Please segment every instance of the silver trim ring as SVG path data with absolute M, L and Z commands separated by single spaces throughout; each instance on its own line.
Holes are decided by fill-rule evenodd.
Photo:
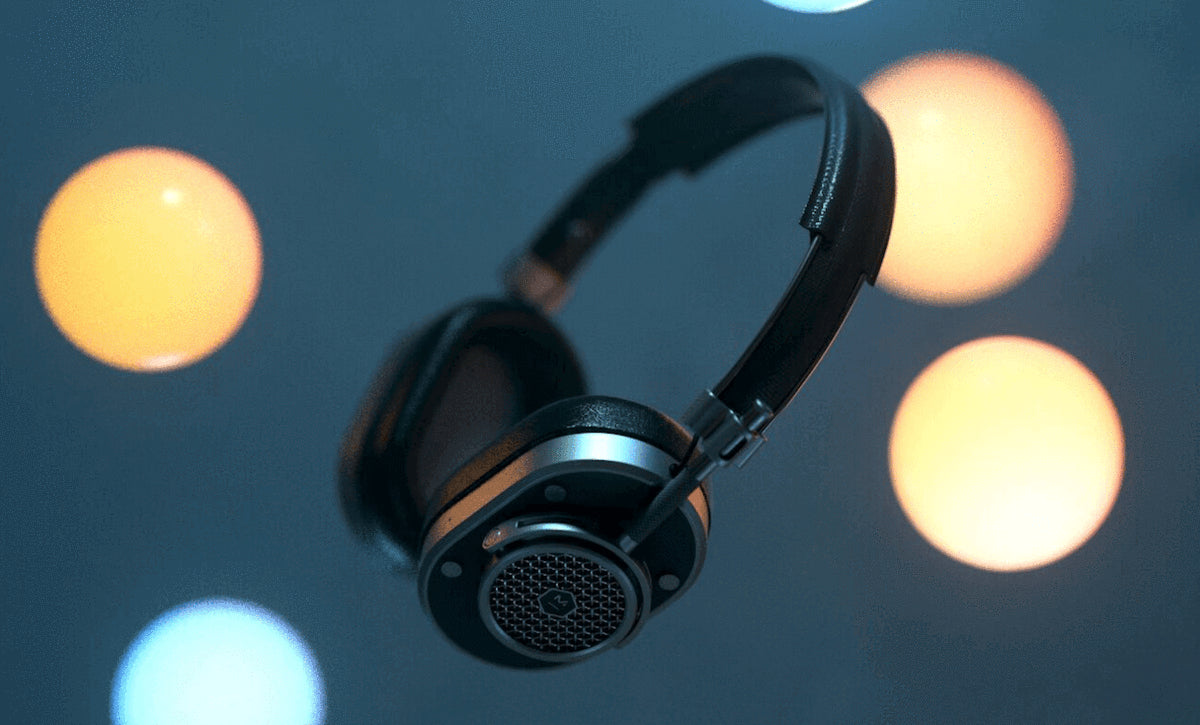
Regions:
M 430 612 L 429 581 L 436 573 L 441 557 L 463 537 L 474 531 L 479 521 L 536 483 L 576 470 L 607 470 L 641 480 L 654 487 L 661 487 L 670 477 L 670 468 L 675 460 L 668 454 L 646 442 L 616 433 L 589 432 L 564 435 L 537 444 L 491 476 L 459 501 L 448 508 L 431 524 L 423 543 L 418 574 L 418 587 L 423 608 Z M 703 563 L 709 529 L 709 503 L 702 486 L 694 490 L 681 509 L 698 542 L 699 550 L 691 571 L 678 573 L 684 582 L 662 605 L 668 604 L 684 593 L 695 580 Z
M 423 545 L 422 557 L 427 557 L 441 539 L 484 509 L 501 502 L 501 497 L 518 483 L 530 484 L 576 470 L 608 470 L 645 481 L 649 485 L 658 487 L 671 478 L 669 471 L 674 461 L 668 454 L 646 442 L 616 433 L 588 432 L 559 436 L 540 443 L 518 457 L 442 513 L 430 527 Z

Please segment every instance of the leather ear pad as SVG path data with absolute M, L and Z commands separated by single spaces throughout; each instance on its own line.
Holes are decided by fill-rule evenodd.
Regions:
M 691 436 L 688 431 L 665 414 L 641 404 L 617 398 L 595 395 L 575 397 L 557 402 L 531 413 L 456 471 L 439 491 L 431 506 L 425 524 L 426 528 L 449 507 L 468 494 L 501 469 L 541 442 L 566 434 L 593 432 L 611 432 L 650 443 L 679 461 L 687 454 Z
M 482 299 L 459 305 L 404 340 L 383 366 L 346 437 L 340 454 L 339 487 L 344 512 L 355 533 L 399 559 L 416 560 L 420 535 L 430 499 L 449 474 L 483 446 L 530 413 L 557 400 L 583 393 L 585 385 L 579 363 L 567 341 L 545 316 L 522 302 L 504 299 Z

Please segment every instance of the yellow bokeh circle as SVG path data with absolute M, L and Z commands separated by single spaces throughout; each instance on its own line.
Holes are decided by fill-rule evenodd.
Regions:
M 87 164 L 68 179 L 49 203 L 39 226 L 34 257 L 35 276 L 44 307 L 64 335 L 83 352 L 111 366 L 134 371 L 170 370 L 192 363 L 212 353 L 237 332 L 253 305 L 260 287 L 262 260 L 259 232 L 253 213 L 238 189 L 220 172 L 195 156 L 167 148 L 138 147 L 113 152 Z
M 992 337 L 965 343 L 940 356 L 919 375 L 904 395 L 893 421 L 889 449 L 891 474 L 896 497 L 915 528 L 934 546 L 954 558 L 980 568 L 1007 571 L 1029 569 L 1058 560 L 1083 544 L 1101 526 L 1116 499 L 1124 468 L 1124 439 L 1118 412 L 1100 381 L 1074 357 L 1046 343 L 1019 337 Z
M 968 303 L 1003 293 L 1024 279 L 1041 264 L 1058 240 L 1068 215 L 1073 192 L 1073 165 L 1068 138 L 1055 111 L 1033 84 L 1009 67 L 986 57 L 956 52 L 939 52 L 913 56 L 883 70 L 863 84 L 863 95 L 887 123 L 895 148 L 897 196 L 894 224 L 878 283 L 890 292 L 917 302 L 951 305 Z

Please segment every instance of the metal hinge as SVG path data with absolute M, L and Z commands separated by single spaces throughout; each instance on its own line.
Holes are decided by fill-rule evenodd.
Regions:
M 697 446 L 701 454 L 712 462 L 714 468 L 733 464 L 740 468 L 759 448 L 766 440 L 762 432 L 775 415 L 761 400 L 756 399 L 752 409 L 739 415 L 722 402 L 711 390 L 705 390 L 684 413 L 684 424 L 691 428 L 698 440 Z

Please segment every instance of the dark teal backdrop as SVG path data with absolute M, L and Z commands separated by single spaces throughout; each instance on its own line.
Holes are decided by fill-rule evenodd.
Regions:
M 792 14 L 757 0 L 286 2 L 17 2 L 0 8 L 0 520 L 0 719 L 14 723 L 103 723 L 111 678 L 125 646 L 158 613 L 191 599 L 218 595 L 252 600 L 285 616 L 315 648 L 327 683 L 330 725 L 423 722 L 1183 722 L 1200 707 L 1200 513 L 1196 315 L 1200 194 L 1197 70 L 1200 12 L 1194 2 L 878 0 L 834 17 Z M 856 83 L 907 54 L 945 48 L 987 54 L 1025 73 L 1058 109 L 1075 147 L 1076 201 L 1059 248 L 1029 280 L 1001 298 L 961 309 L 924 308 L 867 289 L 832 350 L 749 467 L 717 478 L 711 555 L 697 586 L 628 647 L 572 668 L 542 674 L 493 670 L 446 644 L 420 611 L 413 583 L 390 576 L 353 543 L 336 506 L 333 472 L 338 441 L 374 369 L 397 335 L 459 299 L 497 289 L 496 271 L 583 173 L 624 141 L 624 120 L 663 91 L 718 62 L 763 52 L 809 55 Z M 931 359 L 960 342 L 997 333 L 1043 338 L 1077 356 L 1103 380 L 1121 413 L 1128 442 L 1126 481 L 1109 521 L 1081 551 L 1045 569 L 1003 576 L 970 569 L 935 552 L 907 524 L 890 490 L 885 449 L 892 414 L 908 383 Z M 115 148 L 145 144 L 179 147 L 220 167 L 243 191 L 261 222 L 266 265 L 261 297 L 241 333 L 213 357 L 183 371 L 143 377 L 103 367 L 74 350 L 42 311 L 32 277 L 32 246 L 41 211 L 59 185 L 80 165 Z M 745 345 L 802 256 L 806 239 L 796 224 L 817 162 L 819 123 L 776 132 L 692 182 L 674 180 L 652 193 L 594 261 L 560 320 L 584 357 L 594 391 L 634 398 L 677 414 Z

